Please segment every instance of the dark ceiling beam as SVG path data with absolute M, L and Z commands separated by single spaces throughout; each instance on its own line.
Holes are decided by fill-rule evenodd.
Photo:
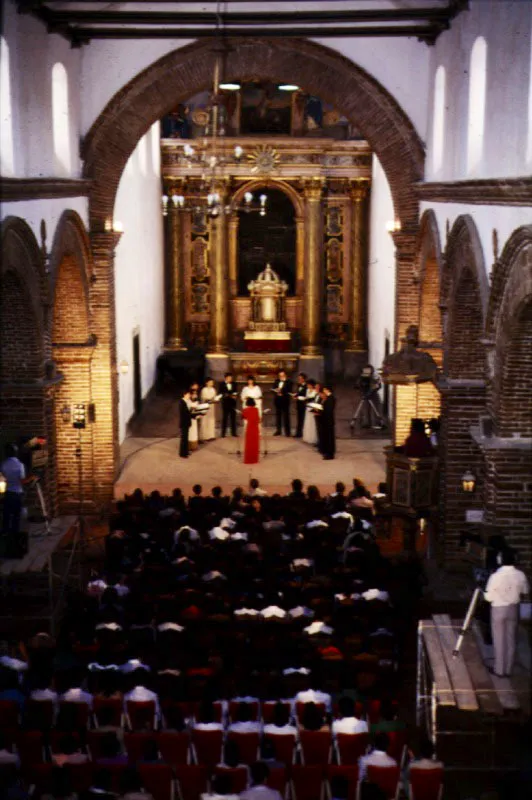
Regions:
M 254 37 L 274 38 L 291 37 L 307 37 L 312 36 L 322 38 L 361 37 L 418 37 L 429 41 L 444 29 L 443 25 L 407 25 L 386 27 L 372 26 L 350 28 L 329 26 L 322 28 L 268 28 L 224 28 L 224 35 L 231 38 Z M 214 34 L 212 27 L 196 28 L 123 28 L 79 27 L 67 28 L 67 35 L 72 38 L 84 41 L 95 39 L 191 39 L 212 38 Z
M 397 22 L 420 21 L 429 22 L 433 21 L 448 22 L 450 15 L 450 6 L 403 9 L 369 9 L 337 11 L 263 12 L 228 12 L 220 15 L 221 25 L 264 25 L 326 23 L 334 24 L 364 22 L 390 23 Z M 44 20 L 52 24 L 86 24 L 162 25 L 213 25 L 216 18 L 214 14 L 205 12 L 123 11 L 110 9 L 86 11 L 82 10 L 54 9 L 42 4 L 40 8 Z

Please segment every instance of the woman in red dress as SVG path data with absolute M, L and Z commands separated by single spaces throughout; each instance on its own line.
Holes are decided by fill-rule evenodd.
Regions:
M 244 464 L 254 464 L 259 462 L 260 440 L 260 418 L 259 411 L 253 398 L 246 399 L 246 405 L 242 413 L 243 418 L 246 424 L 245 431 L 244 454 Z

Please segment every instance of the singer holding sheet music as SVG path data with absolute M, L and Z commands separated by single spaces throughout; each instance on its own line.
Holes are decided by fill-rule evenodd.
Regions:
M 275 398 L 276 420 L 276 427 L 275 436 L 281 435 L 283 426 L 286 437 L 290 435 L 290 403 L 292 387 L 292 381 L 287 379 L 285 370 L 280 370 L 277 379 L 273 385 L 273 390 Z
M 207 378 L 205 384 L 201 390 L 200 397 L 201 403 L 209 403 L 209 409 L 201 420 L 200 425 L 200 441 L 204 442 L 208 442 L 215 439 L 215 404 L 217 400 L 216 390 L 213 378 Z

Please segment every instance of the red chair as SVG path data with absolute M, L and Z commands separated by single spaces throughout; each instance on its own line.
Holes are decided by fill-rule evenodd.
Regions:
M 389 740 L 389 745 L 387 749 L 388 754 L 401 764 L 407 740 L 407 734 L 406 729 L 401 729 L 399 730 L 391 731 L 387 732 Z
M 369 743 L 369 733 L 350 734 L 346 733 L 336 733 L 336 751 L 339 764 L 349 765 L 358 763 L 358 759 L 365 754 Z
M 344 776 L 348 781 L 348 800 L 356 800 L 358 781 L 358 766 L 357 764 L 349 766 L 329 765 L 327 768 L 327 781 L 330 783 L 335 776 Z M 333 796 L 328 786 L 329 792 L 328 797 Z
M 250 702 L 244 701 L 248 707 L 250 714 L 250 719 L 253 721 L 257 721 L 259 717 L 259 709 L 260 709 L 258 701 L 252 701 Z M 232 721 L 235 721 L 238 712 L 238 708 L 240 704 L 240 701 L 231 700 L 229 703 L 229 716 Z
M 413 800 L 441 800 L 443 792 L 443 767 L 425 768 L 416 767 L 414 762 L 409 769 L 409 797 Z
M 173 771 L 171 765 L 160 763 L 155 763 L 151 764 L 140 764 L 138 768 L 144 788 L 153 796 L 154 800 L 173 800 L 174 796 L 174 784 Z
M 202 794 L 207 792 L 208 784 L 208 767 L 200 765 L 181 765 L 175 768 L 179 800 L 200 800 Z
M 93 761 L 103 757 L 101 742 L 110 734 L 106 731 L 101 731 L 97 729 L 87 731 L 87 744 L 91 757 Z
M 86 763 L 74 764 L 66 764 L 63 768 L 69 773 L 71 789 L 75 792 L 82 793 L 87 791 L 90 787 L 92 783 L 93 771 L 93 766 L 91 762 L 84 762 Z
M 214 721 L 220 723 L 223 721 L 224 714 L 223 709 L 223 703 L 220 701 L 215 701 L 213 704 L 214 717 Z
M 291 769 L 291 780 L 292 796 L 293 800 L 322 800 L 323 792 L 323 782 L 324 772 L 322 766 L 309 766 L 293 765 Z
M 285 797 L 288 778 L 287 768 L 283 767 L 270 767 L 270 772 L 266 784 L 270 788 L 279 792 L 283 798 Z
M 278 701 L 266 701 L 262 703 L 262 717 L 264 724 L 269 724 L 273 722 L 274 716 L 274 711 Z M 291 705 L 288 701 L 281 704 L 287 709 L 289 714 L 291 713 Z
M 302 757 L 302 763 L 306 765 L 325 765 L 330 762 L 331 748 L 332 741 L 330 731 L 312 731 L 300 730 L 299 736 L 300 740 Z
M 117 698 L 100 696 L 94 696 L 93 711 L 97 724 L 102 724 L 99 716 L 104 709 L 109 709 L 109 717 L 108 724 L 117 727 L 121 727 L 122 725 L 123 703 L 121 698 Z
M 151 740 L 156 740 L 156 735 L 151 732 L 132 732 L 124 734 L 124 745 L 127 752 L 129 763 L 134 764 L 143 758 L 146 743 Z
M 305 706 L 306 704 L 302 702 L 298 702 L 295 704 L 296 712 L 296 717 L 298 722 L 301 723 L 304 711 Z M 326 713 L 326 708 L 325 704 L 321 703 L 316 703 L 317 708 L 321 711 L 322 715 Z
M 400 772 L 399 766 L 378 766 L 369 764 L 367 767 L 367 776 L 369 781 L 379 786 L 389 800 L 395 800 L 398 796 Z
M 160 731 L 157 738 L 159 750 L 165 762 L 173 766 L 180 764 L 184 765 L 190 762 L 190 752 L 189 748 L 190 742 L 188 731 Z
M 18 728 L 20 723 L 20 715 L 19 706 L 16 701 L 6 700 L 0 700 L 0 727 L 3 732 L 7 729 L 13 730 Z
M 29 782 L 35 786 L 34 796 L 38 798 L 42 794 L 51 792 L 53 787 L 52 784 L 52 777 L 54 766 L 50 763 L 37 763 L 39 764 L 30 765 L 30 769 L 28 770 Z
M 41 731 L 21 731 L 17 733 L 16 740 L 17 751 L 21 762 L 21 766 L 23 770 L 30 768 L 43 762 L 44 755 L 43 746 L 43 735 Z
M 55 754 L 61 752 L 61 742 L 65 736 L 71 737 L 75 740 L 78 747 L 80 746 L 80 738 L 78 732 L 69 732 L 67 733 L 54 729 L 50 731 L 49 738 L 49 743 L 51 752 Z
M 103 768 L 109 771 L 111 778 L 111 788 L 113 792 L 119 793 L 121 789 L 123 772 L 129 767 L 126 763 L 109 763 L 109 759 L 103 759 L 100 761 L 96 761 L 94 765 L 94 770 L 96 771 L 101 768 Z
M 283 762 L 288 765 L 293 763 L 296 746 L 296 738 L 294 734 L 267 734 L 264 738 L 272 743 L 276 759 Z
M 52 700 L 38 700 L 28 699 L 26 706 L 26 726 L 33 729 L 46 730 L 52 727 L 55 715 L 55 708 Z
M 259 757 L 259 753 L 260 737 L 259 733 L 249 732 L 251 733 L 243 733 L 232 731 L 228 731 L 227 738 L 233 741 L 237 744 L 241 762 L 248 765 L 255 763 Z
M 246 767 L 237 767 L 233 768 L 222 766 L 217 766 L 214 770 L 214 775 L 220 775 L 218 774 L 228 775 L 231 781 L 231 793 L 238 794 L 246 790 L 248 784 L 249 774 Z
M 156 725 L 156 707 L 154 701 L 126 701 L 126 712 L 128 727 L 132 730 L 153 730 Z
M 180 709 L 182 714 L 185 719 L 193 718 L 197 719 L 199 710 L 201 705 L 199 701 L 182 701 L 177 703 L 177 705 Z
M 219 730 L 203 730 L 193 729 L 192 734 L 192 743 L 194 758 L 196 764 L 209 766 L 211 767 L 221 762 L 222 758 L 223 731 Z

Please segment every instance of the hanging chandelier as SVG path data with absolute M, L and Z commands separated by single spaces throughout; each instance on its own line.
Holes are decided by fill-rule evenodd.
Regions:
M 200 196 L 190 199 L 179 193 L 162 194 L 162 215 L 167 216 L 170 205 L 177 210 L 203 212 L 213 218 L 238 211 L 257 212 L 262 216 L 266 216 L 267 194 L 261 194 L 257 197 L 251 192 L 245 192 L 242 202 L 225 202 L 220 189 L 227 172 L 241 164 L 245 153 L 244 148 L 238 144 L 229 153 L 223 145 L 223 139 L 225 132 L 223 96 L 222 91 L 239 91 L 241 87 L 239 82 L 225 80 L 225 67 L 227 47 L 223 39 L 223 25 L 220 8 L 221 2 L 217 1 L 215 35 L 217 42 L 215 49 L 216 56 L 213 79 L 213 89 L 209 107 L 206 112 L 209 120 L 203 141 L 204 147 L 198 150 L 188 142 L 184 144 L 182 154 L 185 168 L 195 166 L 201 168 Z

